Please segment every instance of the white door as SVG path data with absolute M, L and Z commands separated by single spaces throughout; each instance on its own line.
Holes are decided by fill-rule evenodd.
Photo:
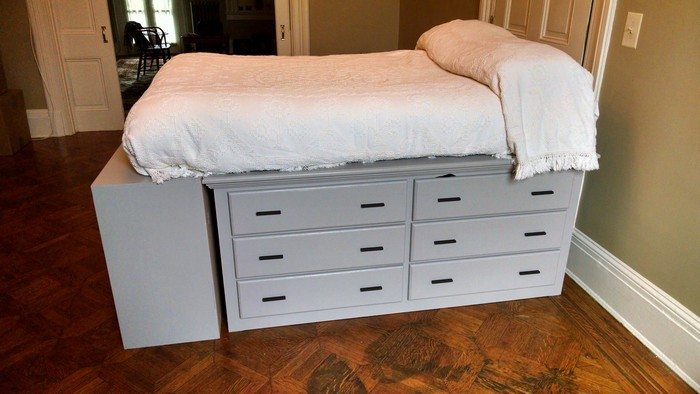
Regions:
M 504 27 L 515 35 L 529 40 L 541 42 L 558 48 L 567 53 L 581 64 L 583 60 L 592 4 L 593 0 L 493 0 L 491 6 L 491 23 Z
M 63 62 L 68 95 L 77 131 L 114 130 L 122 130 L 124 122 L 124 113 L 122 103 L 108 9 L 107 0 L 63 0 L 51 2 Z
M 289 0 L 275 0 L 275 21 L 276 31 L 277 53 L 278 56 L 292 56 L 292 41 L 290 21 L 291 21 L 290 14 L 290 5 Z

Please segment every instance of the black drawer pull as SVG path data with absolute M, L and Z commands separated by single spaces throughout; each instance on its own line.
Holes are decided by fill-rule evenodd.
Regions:
M 539 231 L 537 232 L 528 232 L 524 234 L 526 236 L 524 237 L 542 236 L 546 235 L 547 233 L 544 231 Z
M 461 201 L 461 197 L 450 197 L 448 198 L 438 198 L 438 203 L 447 202 L 454 202 Z
M 445 174 L 437 177 L 438 178 L 446 178 L 455 177 L 455 175 L 451 173 L 447 173 L 449 174 Z
M 260 211 L 256 212 L 256 216 L 264 216 L 281 215 L 281 210 L 272 210 L 270 211 Z
M 383 246 L 378 246 L 374 247 L 364 247 L 359 250 L 362 252 L 367 252 L 382 251 L 384 250 Z
M 445 240 L 438 240 L 434 241 L 434 245 L 454 244 L 457 242 L 455 239 L 447 239 Z
M 359 290 L 362 292 L 379 291 L 383 289 L 383 287 L 381 286 L 373 286 L 369 287 L 364 287 Z
M 385 203 L 364 203 L 366 204 L 361 204 L 361 208 L 363 209 L 368 208 L 375 208 L 384 207 L 385 205 Z
M 533 196 L 548 195 L 553 195 L 554 193 L 554 191 L 550 190 L 545 190 L 541 191 L 535 191 L 531 192 L 532 197 Z
M 274 260 L 283 259 L 283 255 L 281 254 L 277 255 L 273 255 L 259 256 L 259 260 L 261 261 L 270 260 Z
M 280 296 L 266 297 L 262 298 L 262 302 L 268 302 L 281 301 L 286 300 L 286 296 L 282 295 L 284 296 Z
M 541 273 L 540 270 L 530 270 L 528 271 L 521 271 L 520 270 L 519 275 L 523 276 L 532 275 L 540 274 Z
M 444 278 L 446 279 L 441 279 L 431 280 L 431 284 L 437 284 L 452 283 L 453 281 L 453 279 L 451 278 Z

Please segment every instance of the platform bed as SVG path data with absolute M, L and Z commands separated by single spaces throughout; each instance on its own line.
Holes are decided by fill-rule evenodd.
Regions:
M 136 173 L 120 148 L 92 186 L 95 204 L 124 344 L 128 348 L 218 338 L 221 313 L 218 290 L 220 276 L 229 331 L 449 307 L 560 294 L 582 182 L 581 171 L 549 172 L 523 181 L 513 181 L 511 162 L 480 156 L 394 160 L 367 164 L 350 164 L 336 168 L 293 172 L 262 172 L 171 180 L 159 186 Z M 213 195 L 214 205 L 210 211 L 207 197 Z

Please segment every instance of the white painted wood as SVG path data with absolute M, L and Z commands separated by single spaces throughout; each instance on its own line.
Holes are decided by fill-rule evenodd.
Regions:
M 57 41 L 51 0 L 26 0 L 34 49 L 36 53 L 37 64 L 41 75 L 52 129 L 52 136 L 64 136 L 74 134 L 76 130 L 66 88 L 61 51 Z
M 282 56 L 298 56 L 310 54 L 309 6 L 308 0 L 275 0 L 275 20 L 277 51 L 277 55 Z
M 566 220 L 566 211 L 546 213 L 528 215 L 506 216 L 440 222 L 416 223 L 412 225 L 411 261 L 419 261 L 457 258 L 480 255 L 514 253 L 518 252 L 560 248 Z
M 314 187 L 278 190 L 232 193 L 228 194 L 231 208 L 231 223 L 234 235 L 344 226 L 351 225 L 397 222 L 405 219 L 405 198 L 407 185 L 405 181 L 372 184 Z
M 107 0 L 64 0 L 60 2 L 52 2 L 54 22 L 62 58 L 64 76 L 71 108 L 77 131 L 118 130 L 123 129 L 124 115 L 119 84 Z
M 498 302 L 522 299 L 558 295 L 562 292 L 558 285 L 537 287 L 461 295 L 412 300 L 408 301 L 405 299 L 400 302 L 323 310 L 274 315 L 242 319 L 237 316 L 233 318 L 229 315 L 229 322 L 228 329 L 232 332 L 270 327 L 343 319 L 417 311 Z M 232 309 L 237 311 L 237 301 Z M 227 314 L 231 310 L 227 307 Z
M 310 38 L 309 15 L 309 0 L 289 0 L 290 12 L 290 22 L 292 29 L 292 55 L 297 56 L 306 56 L 310 55 Z
M 293 234 L 257 237 L 247 237 L 234 239 L 234 256 L 237 278 L 271 275 L 292 274 L 313 271 L 319 271 L 401 264 L 404 260 L 406 225 L 398 226 Z
M 597 40 L 594 48 L 588 48 L 593 53 L 592 62 L 592 67 L 591 71 L 594 77 L 594 91 L 596 95 L 596 100 L 599 100 L 600 96 L 607 58 L 608 55 L 617 4 L 617 0 L 597 0 L 604 2 L 602 7 L 603 11 L 600 27 L 597 33 Z
M 240 312 L 240 318 L 246 318 L 318 310 L 341 308 L 352 306 L 399 302 L 403 299 L 402 278 L 403 266 L 394 267 L 290 277 L 243 281 L 238 281 Z
M 515 181 L 510 174 L 495 175 L 476 177 L 457 177 L 417 180 L 415 186 L 414 208 L 413 215 L 414 220 L 432 219 L 509 213 L 547 209 L 563 209 L 568 208 L 574 172 L 552 172 L 521 181 Z
M 556 279 L 556 271 L 560 251 L 551 252 L 494 257 L 444 262 L 412 264 L 410 270 L 409 299 L 417 299 L 439 297 L 541 286 L 553 285 Z
M 31 137 L 40 139 L 47 138 L 51 136 L 52 132 L 51 120 L 49 116 L 49 109 L 32 109 L 26 111 L 30 132 Z
M 700 318 L 659 288 L 635 271 L 579 230 L 575 230 L 572 242 L 567 273 L 574 280 L 666 364 L 694 389 L 700 392 L 700 322 Z
M 233 331 L 328 320 L 456 306 L 559 294 L 561 290 L 580 191 L 582 178 L 581 173 L 572 172 L 568 182 L 570 188 L 568 204 L 564 208 L 554 209 L 550 206 L 539 207 L 538 211 L 509 215 L 503 212 L 497 212 L 487 217 L 476 217 L 466 221 L 493 220 L 502 221 L 503 226 L 488 224 L 490 241 L 485 242 L 495 248 L 487 252 L 462 251 L 457 257 L 445 257 L 452 260 L 464 255 L 475 257 L 502 257 L 507 255 L 518 261 L 531 252 L 554 252 L 554 265 L 548 271 L 554 278 L 553 283 L 540 286 L 408 300 L 409 270 L 409 248 L 416 235 L 406 231 L 400 284 L 404 290 L 401 301 L 384 304 L 349 306 L 319 310 L 303 307 L 305 311 L 295 312 L 282 308 L 264 316 L 241 315 L 240 284 L 251 280 L 235 280 L 237 273 L 234 242 L 219 242 L 229 331 Z M 458 177 L 497 175 L 509 174 L 512 170 L 511 162 L 485 157 L 474 156 L 463 158 L 409 159 L 363 164 L 355 163 L 333 168 L 294 172 L 261 172 L 207 177 L 202 181 L 213 190 L 217 209 L 217 221 L 220 240 L 237 240 L 256 239 L 258 235 L 234 235 L 231 228 L 231 219 L 235 212 L 252 211 L 246 204 L 259 204 L 259 199 L 231 201 L 230 196 L 245 193 L 253 195 L 263 192 L 282 192 L 340 187 L 347 192 L 340 195 L 351 194 L 354 187 L 382 186 L 397 183 L 407 186 L 403 188 L 403 226 L 424 225 L 446 226 L 465 221 L 454 218 L 414 222 L 411 216 L 414 192 L 413 186 L 416 182 L 452 174 Z M 330 227 L 321 232 L 304 229 L 283 230 L 273 227 L 265 229 L 264 237 L 308 237 L 328 231 L 376 230 L 385 236 L 386 225 L 345 222 L 345 214 L 338 215 L 332 208 L 324 215 L 339 221 L 323 223 Z M 555 219 L 557 230 L 551 230 L 550 239 L 555 241 L 509 248 L 510 237 L 503 237 L 515 223 L 529 217 L 532 224 L 541 227 Z M 341 273 L 347 269 L 328 266 L 322 272 L 316 271 L 311 275 L 277 273 L 255 278 L 259 282 L 275 279 L 296 279 L 315 275 Z M 274 202 L 318 199 L 290 195 Z M 483 240 L 483 231 L 477 230 L 460 236 Z M 335 251 L 344 255 L 335 257 L 344 260 L 346 252 L 330 246 Z M 370 188 L 363 195 L 376 195 Z M 330 297 L 343 298 L 335 293 Z M 329 302 L 341 302 L 332 298 Z M 336 203 L 335 197 L 329 204 Z
M 485 22 L 489 22 L 490 24 L 490 18 L 492 14 L 492 8 L 494 4 L 494 0 L 482 0 L 480 1 L 479 10 L 479 15 L 478 19 Z
M 277 51 L 277 55 L 282 56 L 292 56 L 292 30 L 290 14 L 290 0 L 275 0 L 275 22 Z
M 149 177 L 140 176 L 132 168 L 123 150 L 119 148 L 92 185 L 92 192 L 124 348 L 133 348 L 220 338 L 220 310 L 218 301 L 215 253 L 207 197 L 200 180 L 192 178 L 174 180 L 161 185 L 154 184 Z
M 560 49 L 568 54 L 580 63 L 583 61 L 591 8 L 594 0 L 492 0 L 492 12 L 489 18 L 493 17 L 493 23 L 503 27 L 522 38 L 548 44 Z
M 596 94 L 596 99 L 599 99 L 608 51 L 612 34 L 615 13 L 617 5 L 617 0 L 593 0 L 593 11 L 591 17 L 591 21 L 596 21 L 597 30 L 588 32 L 590 39 L 586 45 L 584 60 L 584 64 L 595 77 L 594 90 Z M 480 0 L 479 19 L 482 21 L 489 22 L 494 11 L 497 0 Z
M 511 161 L 506 159 L 497 159 L 483 154 L 463 157 L 444 157 L 388 160 L 369 163 L 350 163 L 336 167 L 311 170 L 287 172 L 283 171 L 262 171 L 212 176 L 203 179 L 202 183 L 213 189 L 227 189 L 233 187 L 237 190 L 262 188 L 279 189 L 281 184 L 291 187 L 296 185 L 321 184 L 339 184 L 345 182 L 357 184 L 358 180 L 373 181 L 379 181 L 396 180 L 410 178 L 430 178 L 442 176 L 449 174 L 460 175 L 474 175 L 511 174 L 513 169 Z

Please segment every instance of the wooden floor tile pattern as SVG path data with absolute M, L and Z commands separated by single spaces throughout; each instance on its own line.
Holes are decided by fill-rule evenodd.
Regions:
M 16 156 L 0 158 L 0 391 L 119 392 L 179 391 L 392 393 L 421 392 L 581 392 L 684 393 L 692 390 L 575 284 L 567 278 L 562 296 L 284 327 L 223 334 L 220 340 L 123 351 L 89 188 L 89 186 L 120 142 L 121 133 L 99 132 L 33 142 Z

